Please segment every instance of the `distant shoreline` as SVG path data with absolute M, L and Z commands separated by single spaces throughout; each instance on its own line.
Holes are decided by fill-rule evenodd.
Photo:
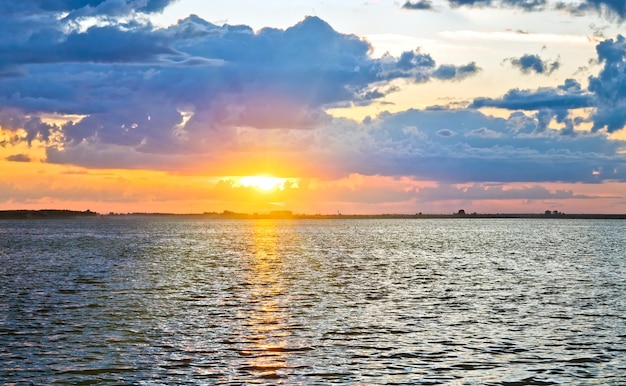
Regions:
M 517 218 L 522 219 L 612 219 L 621 220 L 626 219 L 626 214 L 569 214 L 547 211 L 543 213 L 507 213 L 485 214 L 475 213 L 467 214 L 461 211 L 451 214 L 426 214 L 420 213 L 410 214 L 294 214 L 288 211 L 282 211 L 266 213 L 257 213 L 251 214 L 226 211 L 221 213 L 209 212 L 193 214 L 149 213 L 138 212 L 121 214 L 117 213 L 101 214 L 89 210 L 83 211 L 61 210 L 1 210 L 0 215 L 0 220 L 56 219 L 87 218 L 110 218 L 151 217 L 168 217 L 202 219 L 444 219 L 448 218 L 459 219 L 513 219 Z
M 53 219 L 72 218 L 99 217 L 98 213 L 88 210 L 84 211 L 62 210 L 51 210 L 45 209 L 43 210 L 4 210 L 0 211 L 0 220 L 32 219 Z

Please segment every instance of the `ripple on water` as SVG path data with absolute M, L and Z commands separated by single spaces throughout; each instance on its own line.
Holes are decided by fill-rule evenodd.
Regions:
M 623 238 L 626 221 L 535 220 L 479 220 L 200 221 L 156 219 L 0 222 L 0 283 L 0 380 L 15 384 L 128 384 L 484 384 L 489 385 L 626 384 L 626 316 L 626 265 Z

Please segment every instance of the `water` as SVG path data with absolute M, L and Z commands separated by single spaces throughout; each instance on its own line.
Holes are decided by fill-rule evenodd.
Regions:
M 245 220 L 125 219 L 105 218 L 84 220 L 0 221 L 0 381 L 9 384 L 382 384 L 469 385 L 626 384 L 626 221 L 535 219 L 301 220 Z

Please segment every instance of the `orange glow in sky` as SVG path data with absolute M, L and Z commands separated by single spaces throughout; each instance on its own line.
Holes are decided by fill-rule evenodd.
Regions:
M 268 176 L 246 176 L 238 179 L 237 182 L 246 188 L 251 186 L 256 187 L 264 191 L 269 191 L 276 188 L 283 190 L 286 179 Z

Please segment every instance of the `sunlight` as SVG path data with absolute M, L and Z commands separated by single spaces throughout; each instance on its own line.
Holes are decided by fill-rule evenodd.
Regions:
M 246 176 L 238 179 L 238 183 L 245 187 L 255 187 L 260 189 L 264 191 L 269 191 L 275 189 L 275 188 L 284 189 L 284 185 L 286 180 L 285 178 L 280 178 L 268 176 Z

